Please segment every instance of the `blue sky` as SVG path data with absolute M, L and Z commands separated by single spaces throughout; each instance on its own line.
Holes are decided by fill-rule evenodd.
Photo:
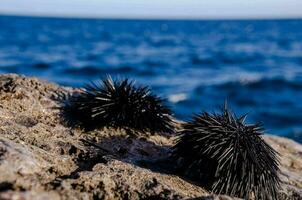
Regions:
M 0 14 L 27 15 L 62 16 L 73 17 L 97 17 L 120 18 L 206 18 L 291 18 L 302 17 L 302 0 L 0 0 Z

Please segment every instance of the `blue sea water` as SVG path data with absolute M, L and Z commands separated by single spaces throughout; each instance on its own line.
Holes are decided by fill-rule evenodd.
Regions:
M 138 83 L 150 85 L 154 91 L 169 100 L 169 104 L 173 109 L 177 118 L 186 120 L 194 113 L 202 111 L 215 111 L 227 100 L 232 109 L 239 115 L 249 113 L 248 122 L 263 122 L 268 133 L 286 136 L 302 143 L 302 20 L 210 21 L 114 20 L 69 19 L 17 17 L 0 16 L 0 73 L 17 73 L 39 77 L 65 85 L 78 87 L 92 80 L 96 80 L 108 74 L 136 79 Z

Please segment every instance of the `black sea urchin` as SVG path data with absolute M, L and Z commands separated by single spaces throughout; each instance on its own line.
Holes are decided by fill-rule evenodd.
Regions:
M 63 113 L 67 120 L 88 130 L 105 126 L 117 128 L 129 128 L 140 131 L 148 131 L 152 133 L 157 132 L 172 132 L 174 129 L 174 125 L 170 109 L 164 105 L 165 101 L 159 97 L 152 94 L 149 87 L 135 86 L 133 82 L 127 79 L 119 80 L 113 80 L 110 76 L 108 78 L 97 83 L 93 83 L 86 86 L 84 91 L 77 95 L 73 95 L 66 100 L 62 108 Z
M 254 125 L 246 125 L 245 122 L 246 115 L 238 118 L 225 106 L 221 114 L 210 114 L 206 112 L 194 116 L 193 120 L 185 124 L 176 144 L 173 149 L 173 157 L 177 158 L 182 170 L 185 171 L 185 175 L 201 183 L 214 193 L 231 195 L 247 199 L 254 196 L 257 199 L 265 200 L 268 199 L 277 199 L 277 192 L 280 181 L 278 175 L 279 170 L 277 154 L 260 136 L 263 132 L 262 126 L 258 124 Z

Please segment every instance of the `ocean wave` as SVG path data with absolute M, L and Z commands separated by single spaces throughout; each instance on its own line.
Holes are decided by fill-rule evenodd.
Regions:
M 192 55 L 190 58 L 192 64 L 195 65 L 199 65 L 197 66 L 201 65 L 210 66 L 214 65 L 218 63 L 217 61 L 218 60 L 214 58 L 216 57 L 204 57 L 196 55 Z
M 284 78 L 265 78 L 261 79 L 255 79 L 251 80 L 245 79 L 234 81 L 227 82 L 220 84 L 214 85 L 217 89 L 222 90 L 234 90 L 238 89 L 239 90 L 245 88 L 251 90 L 257 90 L 261 91 L 266 90 L 270 90 L 275 91 L 285 89 L 297 90 L 301 90 L 302 88 L 302 81 L 296 80 L 288 80 Z
M 168 96 L 168 100 L 173 103 L 177 103 L 185 100 L 189 97 L 187 97 L 187 94 L 183 93 L 178 93 L 176 94 L 172 94 Z
M 126 74 L 124 75 L 130 74 L 134 74 L 140 76 L 150 76 L 154 75 L 154 72 L 151 70 L 136 70 L 135 67 L 124 65 L 126 66 L 117 66 L 113 67 L 107 66 L 100 67 L 102 66 L 92 66 L 76 67 L 78 68 L 72 67 L 68 68 L 63 70 L 63 73 L 80 76 L 91 76 L 93 77 L 102 75 L 106 74 L 119 75 Z
M 37 69 L 45 70 L 46 69 L 50 69 L 51 67 L 51 65 L 46 63 L 36 63 L 31 66 Z
M 104 71 L 99 67 L 90 66 L 87 66 L 79 68 L 71 67 L 63 70 L 63 73 L 69 75 L 67 74 L 72 75 L 76 75 L 85 76 L 83 75 L 94 76 L 99 75 L 104 73 Z
M 260 54 L 249 54 L 242 52 L 217 52 L 214 57 L 222 63 L 227 64 L 242 64 L 255 62 L 259 62 L 264 57 Z M 228 51 L 227 49 L 226 51 Z

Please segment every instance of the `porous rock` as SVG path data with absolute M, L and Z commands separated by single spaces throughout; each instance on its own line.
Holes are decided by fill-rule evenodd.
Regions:
M 212 194 L 197 184 L 166 170 L 168 169 L 154 161 L 164 159 L 169 154 L 169 150 L 174 141 L 174 136 L 162 134 L 154 135 L 132 135 L 125 130 L 104 129 L 87 132 L 78 128 L 70 128 L 62 121 L 59 108 L 61 100 L 65 95 L 76 91 L 76 89 L 62 87 L 33 78 L 25 77 L 13 74 L 0 75 L 0 199 L 128 199 L 172 199 L 229 200 L 237 198 Z M 264 136 L 265 140 L 280 153 L 282 187 L 279 195 L 281 199 L 302 199 L 302 146 L 292 140 L 275 136 Z

